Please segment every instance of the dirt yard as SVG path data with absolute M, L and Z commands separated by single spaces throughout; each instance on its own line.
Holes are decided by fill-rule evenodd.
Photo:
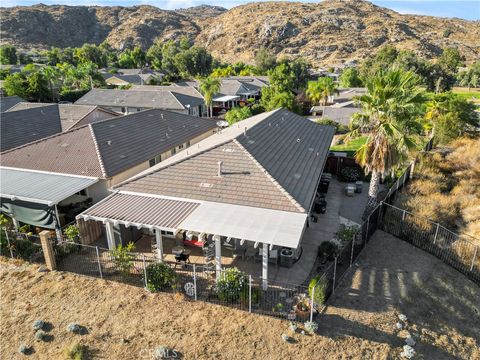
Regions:
M 192 302 L 163 294 L 149 294 L 142 289 L 66 273 L 54 272 L 37 272 L 38 266 L 19 263 L 3 259 L 0 263 L 0 282 L 1 290 L 0 317 L 1 359 L 63 359 L 66 348 L 78 342 L 88 347 L 90 359 L 151 359 L 153 349 L 162 344 L 178 351 L 184 359 L 398 359 L 406 332 L 396 330 L 397 315 L 403 312 L 408 318 L 408 329 L 417 341 L 415 348 L 421 359 L 480 359 L 480 288 L 434 258 L 401 241 L 377 232 L 351 274 L 345 278 L 327 310 L 318 320 L 320 324 L 318 334 L 313 336 L 289 333 L 287 322 L 200 302 Z M 32 324 L 38 318 L 50 323 L 50 342 L 35 342 Z M 67 325 L 73 321 L 88 328 L 88 334 L 77 336 L 66 331 Z M 28 357 L 17 353 L 21 343 L 33 346 L 34 353 Z M 296 340 L 289 345 L 281 339 L 281 333 L 288 333 Z

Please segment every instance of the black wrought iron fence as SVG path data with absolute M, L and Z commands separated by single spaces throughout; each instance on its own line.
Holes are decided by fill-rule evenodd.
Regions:
M 386 203 L 382 203 L 381 210 L 382 212 L 380 224 L 380 229 L 401 239 L 436 256 L 444 262 L 464 274 L 476 283 L 480 284 L 480 241 L 472 238 L 467 235 L 463 235 L 457 234 L 447 229 L 441 225 L 426 218 L 420 217 L 405 210 Z

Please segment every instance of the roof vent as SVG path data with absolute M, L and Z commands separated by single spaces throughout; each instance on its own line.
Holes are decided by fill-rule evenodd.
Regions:
M 301 178 L 301 174 L 299 173 L 295 173 L 294 176 L 295 179 L 298 180 Z
M 65 148 L 66 147 L 70 146 L 69 145 L 68 143 L 62 143 L 60 146 Z
M 126 158 L 126 155 L 123 154 L 122 153 L 119 157 L 123 159 L 124 158 Z
M 223 162 L 221 161 L 219 161 L 218 164 L 218 172 L 217 174 L 220 178 L 222 174 L 222 172 Z
M 108 140 L 107 143 L 107 145 L 112 145 L 112 141 L 110 140 Z
M 297 143 L 300 143 L 301 141 L 301 139 L 299 138 L 297 138 Z
M 208 183 L 200 183 L 200 187 L 207 188 L 209 188 L 213 186 L 212 184 Z
M 162 120 L 163 118 L 164 120 L 164 114 L 162 113 L 160 115 Z
M 235 150 L 231 148 L 224 148 L 223 151 L 226 152 L 234 152 Z

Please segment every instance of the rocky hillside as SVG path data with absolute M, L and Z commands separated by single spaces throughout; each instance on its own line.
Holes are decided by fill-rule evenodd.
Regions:
M 217 57 L 226 61 L 252 61 L 254 53 L 261 46 L 267 47 L 280 56 L 305 57 L 317 64 L 333 64 L 349 60 L 362 58 L 384 44 L 393 44 L 400 48 L 411 49 L 424 56 L 433 58 L 439 55 L 443 47 L 456 46 L 471 61 L 480 58 L 480 22 L 423 16 L 403 15 L 361 0 L 325 0 L 320 3 L 262 2 L 235 7 L 228 11 L 220 7 L 203 6 L 173 11 L 162 10 L 153 6 L 119 7 L 54 6 L 37 5 L 30 7 L 2 8 L 1 42 L 11 43 L 23 48 L 47 48 L 51 46 L 79 46 L 85 43 L 99 43 L 106 40 L 115 47 L 120 49 L 132 44 L 148 47 L 157 39 L 165 40 L 187 35 L 199 44 L 204 45 Z

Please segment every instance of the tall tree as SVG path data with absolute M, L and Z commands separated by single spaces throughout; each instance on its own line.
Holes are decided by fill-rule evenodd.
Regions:
M 52 100 L 54 101 L 55 99 L 55 94 L 54 89 L 58 84 L 58 82 L 60 74 L 58 67 L 46 65 L 41 68 L 41 72 L 48 83 Z
M 346 88 L 355 87 L 359 87 L 363 86 L 363 82 L 360 78 L 358 70 L 355 68 L 348 68 L 344 70 L 340 76 L 339 81 L 341 87 Z
M 255 64 L 256 68 L 258 71 L 259 75 L 266 75 L 269 70 L 273 69 L 276 65 L 276 57 L 265 48 L 263 47 L 259 49 L 255 55 Z
M 422 92 L 417 86 L 418 79 L 413 72 L 404 72 L 400 70 L 389 70 L 381 72 L 366 81 L 367 93 L 354 99 L 362 106 L 362 112 L 352 116 L 350 137 L 355 137 L 362 133 L 367 134 L 367 141 L 355 154 L 356 159 L 360 165 L 364 167 L 366 172 L 372 174 L 369 190 L 369 201 L 365 214 L 369 214 L 377 202 L 380 177 L 392 172 L 402 163 L 411 150 L 416 147 L 415 139 L 421 128 L 418 119 L 425 101 Z
M 332 78 L 328 77 L 320 77 L 317 81 L 313 81 L 309 82 L 307 88 L 306 93 L 309 97 L 312 102 L 324 105 L 327 105 L 329 98 L 334 95 L 338 93 L 338 88 Z
M 0 46 L 0 64 L 9 64 L 13 65 L 17 63 L 17 52 L 16 48 L 12 45 L 6 45 Z
M 445 144 L 464 134 L 468 130 L 478 126 L 479 120 L 475 110 L 475 106 L 470 102 L 451 92 L 437 94 L 428 102 L 425 116 L 428 125 L 432 128 L 436 143 L 440 143 Z
M 213 106 L 212 108 L 213 96 L 220 91 L 221 83 L 218 78 L 211 77 L 207 77 L 200 80 L 199 89 L 204 97 L 205 104 L 207 107 L 207 113 L 210 108 L 209 115 L 211 118 L 213 115 Z

